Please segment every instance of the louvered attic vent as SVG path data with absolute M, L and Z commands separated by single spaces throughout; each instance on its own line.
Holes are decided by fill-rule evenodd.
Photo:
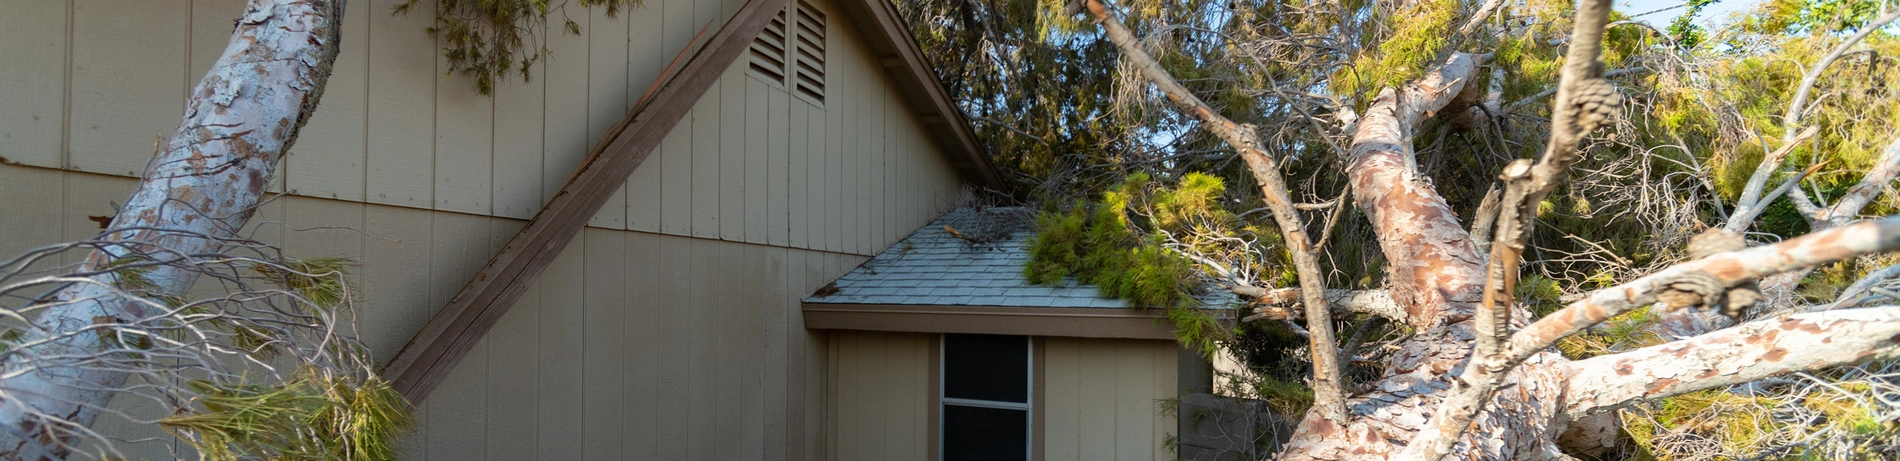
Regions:
M 792 85 L 794 93 L 809 99 L 814 103 L 822 105 L 825 97 L 825 55 L 826 15 L 806 0 L 800 0 L 796 2 L 796 19 L 793 34 L 794 65 Z
M 785 82 L 786 68 L 786 13 L 781 10 L 755 39 L 749 47 L 750 61 L 749 72 L 766 81 L 781 85 Z

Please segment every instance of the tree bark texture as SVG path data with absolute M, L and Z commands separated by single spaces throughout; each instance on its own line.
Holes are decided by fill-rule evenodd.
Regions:
M 1384 375 L 1365 393 L 1337 403 L 1328 401 L 1340 393 L 1334 343 L 1314 329 L 1316 408 L 1305 416 L 1277 459 L 1318 460 L 1458 459 L 1462 460 L 1567 459 L 1558 443 L 1596 449 L 1616 433 L 1617 421 L 1591 411 L 1782 372 L 1842 364 L 1900 353 L 1891 330 L 1900 327 L 1900 312 L 1866 311 L 1814 314 L 1763 321 L 1654 348 L 1573 363 L 1550 348 L 1555 341 L 1622 313 L 1660 303 L 1676 313 L 1719 303 L 1729 290 L 1765 277 L 1870 253 L 1900 249 L 1900 217 L 1849 225 L 1771 245 L 1705 257 L 1584 297 L 1533 323 L 1524 307 L 1501 301 L 1495 339 L 1516 328 L 1507 341 L 1494 341 L 1485 366 L 1470 366 L 1477 337 L 1473 314 L 1485 299 L 1487 259 L 1440 194 L 1411 170 L 1412 133 L 1421 120 L 1448 107 L 1476 74 L 1480 57 L 1456 52 L 1412 83 L 1383 91 L 1357 119 L 1346 163 L 1354 201 L 1366 214 L 1388 263 L 1389 306 L 1377 310 L 1417 331 L 1388 357 Z M 1300 297 L 1307 305 L 1309 325 L 1328 326 L 1323 306 L 1335 304 L 1303 261 L 1312 254 L 1273 158 L 1261 151 L 1251 127 L 1231 122 L 1198 99 L 1155 62 L 1100 0 L 1087 0 L 1085 6 L 1128 60 L 1172 102 L 1234 148 L 1246 160 L 1284 232 L 1301 277 Z M 1515 206 L 1539 201 L 1565 175 L 1583 136 L 1615 115 L 1619 97 L 1614 86 L 1600 79 L 1596 56 L 1608 1 L 1585 1 L 1596 19 L 1581 21 L 1573 49 L 1557 99 L 1552 138 L 1541 162 L 1516 165 L 1529 184 L 1519 190 Z M 1234 290 L 1270 302 L 1287 301 L 1293 293 L 1244 287 Z M 1449 413 L 1474 415 L 1468 424 L 1445 424 Z M 1786 346 L 1812 341 L 1827 345 L 1796 353 Z M 1501 233 L 1492 247 L 1518 242 Z M 1678 383 L 1644 379 L 1676 375 Z M 1868 332 L 1842 333 L 1864 324 Z M 1579 389 L 1594 381 L 1594 393 Z M 1514 264 L 1497 270 L 1515 273 Z M 1508 283 L 1498 293 L 1509 297 Z
M 215 252 L 248 221 L 274 174 L 274 169 L 316 107 L 338 50 L 344 0 L 250 0 L 238 19 L 227 49 L 191 92 L 180 125 L 160 147 L 138 187 L 100 238 L 183 261 Z M 40 367 L 41 359 L 51 357 L 84 357 L 102 350 L 106 336 L 98 333 L 98 324 L 154 316 L 153 306 L 120 295 L 114 275 L 108 274 L 58 290 L 22 344 L 31 344 L 6 360 L 5 399 L 0 405 L 0 427 L 13 428 L 12 435 L 0 435 L 0 459 L 37 459 L 44 455 L 59 456 L 65 441 L 46 425 L 62 419 L 67 424 L 90 425 L 128 377 L 122 372 L 66 366 Z M 155 266 L 143 275 L 153 293 L 182 296 L 196 281 L 199 274 L 181 263 Z M 125 254 L 114 251 L 95 251 L 85 263 L 87 271 L 105 267 Z
M 1689 339 L 1616 354 L 1571 362 L 1563 367 L 1566 376 L 1565 411 L 1574 417 L 1582 417 L 1632 401 L 1653 399 L 1758 380 L 1780 374 L 1900 356 L 1900 348 L 1894 348 L 1895 337 L 1900 337 L 1900 305 L 1818 313 L 1798 314 L 1759 320 Z
M 1339 421 L 1345 418 L 1343 383 L 1336 338 L 1332 326 L 1329 303 L 1315 248 L 1308 237 L 1275 158 L 1263 151 L 1252 126 L 1236 123 L 1218 113 L 1181 85 L 1145 51 L 1137 40 L 1101 0 L 1086 0 L 1086 11 L 1101 24 L 1108 39 L 1122 51 L 1124 56 L 1176 106 L 1201 122 L 1201 126 L 1223 140 L 1241 156 L 1261 188 L 1264 200 L 1273 214 L 1298 275 L 1309 332 L 1308 337 L 1315 369 L 1313 374 L 1314 414 Z
M 1279 460 L 1359 460 L 1388 459 L 1398 454 L 1419 430 L 1424 428 L 1471 351 L 1475 337 L 1470 317 L 1482 298 L 1485 278 L 1484 258 L 1445 200 L 1423 181 L 1411 178 L 1404 159 L 1412 153 L 1410 134 L 1422 118 L 1445 107 L 1477 73 L 1478 56 L 1459 53 L 1412 84 L 1380 93 L 1358 121 L 1347 165 L 1355 200 L 1370 220 L 1389 263 L 1387 288 L 1392 299 L 1408 314 L 1404 322 L 1419 332 L 1388 360 L 1386 373 L 1368 393 L 1347 400 L 1349 418 L 1344 424 L 1310 416 L 1303 419 Z M 1478 426 L 1452 454 L 1463 459 L 1511 459 L 1541 453 L 1559 426 L 1557 409 L 1548 403 L 1560 400 L 1561 378 L 1554 366 L 1568 362 L 1556 353 L 1533 356 L 1509 376 L 1516 385 L 1495 397 L 1475 421 Z M 1528 316 L 1518 308 L 1517 320 Z

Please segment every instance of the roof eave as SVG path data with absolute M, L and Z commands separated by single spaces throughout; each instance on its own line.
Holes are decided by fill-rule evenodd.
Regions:
M 1164 312 L 1156 309 L 1022 307 L 1000 306 L 855 304 L 839 303 L 816 303 L 807 301 L 801 304 L 806 329 L 876 331 L 922 333 L 956 333 L 1126 339 L 1171 340 L 1176 339 Z M 1235 310 L 1208 310 L 1224 321 L 1232 321 Z
M 880 65 L 899 83 L 900 91 L 918 112 L 914 114 L 923 120 L 937 145 L 951 155 L 951 164 L 967 179 L 986 187 L 1000 189 L 1004 184 L 994 166 L 983 152 L 968 121 L 949 96 L 900 16 L 888 0 L 841 0 L 845 13 L 864 34 Z

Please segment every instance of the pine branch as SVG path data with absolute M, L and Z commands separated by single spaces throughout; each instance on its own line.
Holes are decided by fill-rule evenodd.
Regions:
M 1900 336 L 1900 306 L 1879 307 L 1793 315 L 1754 321 L 1685 340 L 1567 363 L 1562 374 L 1568 377 L 1564 410 L 1574 418 L 1614 409 L 1622 405 L 1759 380 L 1785 373 L 1900 357 L 1900 344 L 1893 339 Z
M 1266 154 L 1251 126 L 1236 123 L 1221 115 L 1190 92 L 1170 75 L 1140 44 L 1121 21 L 1099 0 L 1087 0 L 1084 6 L 1088 14 L 1101 24 L 1107 37 L 1139 71 L 1182 111 L 1202 122 L 1200 126 L 1218 136 L 1241 155 L 1261 188 L 1265 200 L 1283 234 L 1286 248 L 1291 254 L 1301 286 L 1305 292 L 1310 344 L 1314 366 L 1314 411 L 1327 419 L 1343 422 L 1346 417 L 1342 377 L 1328 304 L 1323 295 L 1325 288 L 1318 261 L 1275 158 Z

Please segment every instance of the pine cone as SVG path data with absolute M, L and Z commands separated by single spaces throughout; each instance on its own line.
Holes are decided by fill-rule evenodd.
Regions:
M 1620 93 L 1614 84 L 1604 79 L 1587 79 L 1578 82 L 1572 93 L 1570 101 L 1575 110 L 1574 119 L 1579 135 L 1587 133 L 1610 123 L 1617 116 L 1622 100 Z

